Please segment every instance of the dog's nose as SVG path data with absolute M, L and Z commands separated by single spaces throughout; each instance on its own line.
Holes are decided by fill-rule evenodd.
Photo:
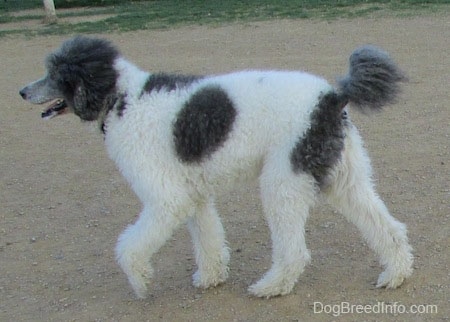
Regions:
M 25 89 L 23 89 L 19 91 L 19 93 L 23 99 L 26 99 L 27 96 L 25 91 L 23 90 Z

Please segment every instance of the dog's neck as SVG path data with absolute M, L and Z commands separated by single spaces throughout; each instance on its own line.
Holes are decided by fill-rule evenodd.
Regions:
M 126 94 L 115 93 L 107 96 L 104 101 L 104 105 L 100 114 L 97 121 L 98 121 L 99 128 L 103 134 L 106 134 L 106 126 L 105 128 L 106 119 L 109 113 L 114 110 L 120 112 L 123 107 L 125 100 Z
M 114 67 L 118 74 L 118 78 L 116 82 L 116 91 L 118 94 L 122 94 L 126 93 L 127 97 L 137 97 L 141 94 L 143 86 L 144 86 L 150 74 L 140 69 L 136 66 L 121 57 L 115 60 Z
M 105 122 L 108 115 L 111 111 L 116 110 L 120 111 L 122 105 L 123 105 L 125 97 L 132 100 L 134 98 L 139 96 L 150 74 L 142 70 L 125 59 L 121 57 L 114 62 L 114 68 L 117 72 L 118 78 L 117 76 L 115 92 L 107 96 L 104 100 L 102 111 L 98 118 L 99 129 L 105 134 Z

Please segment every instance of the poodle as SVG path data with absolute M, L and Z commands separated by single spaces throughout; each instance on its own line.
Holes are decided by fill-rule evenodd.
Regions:
M 71 111 L 84 121 L 97 121 L 103 134 L 108 153 L 143 204 L 141 213 L 135 223 L 126 228 L 120 236 L 115 250 L 117 260 L 138 298 L 145 298 L 152 273 L 150 260 L 180 224 L 187 223 L 193 242 L 197 269 L 193 276 L 193 285 L 202 288 L 214 287 L 228 279 L 230 254 L 222 224 L 215 206 L 216 195 L 250 180 L 259 180 L 263 208 L 272 238 L 272 266 L 259 281 L 248 288 L 254 296 L 267 298 L 290 293 L 311 256 L 305 242 L 304 226 L 310 210 L 321 196 L 358 227 L 368 244 L 377 254 L 384 269 L 377 281 L 377 287 L 396 288 L 412 273 L 413 255 L 408 240 L 405 225 L 393 218 L 375 190 L 371 177 L 371 166 L 360 136 L 350 119 L 348 106 L 375 111 L 396 101 L 404 75 L 387 53 L 376 47 L 368 45 L 356 49 L 350 56 L 348 74 L 333 87 L 324 79 L 307 73 L 294 71 L 241 71 L 223 75 L 203 76 L 145 72 L 126 60 L 108 40 L 78 36 L 66 41 L 46 59 L 47 75 L 24 87 L 19 94 L 33 104 L 50 104 L 41 115 L 45 120 Z

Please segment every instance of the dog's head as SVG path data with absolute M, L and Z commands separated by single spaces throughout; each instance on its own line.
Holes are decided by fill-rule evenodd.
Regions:
M 29 84 L 20 90 L 20 95 L 26 100 L 34 104 L 52 103 L 42 112 L 42 117 L 48 119 L 71 110 L 83 120 L 90 121 L 96 121 L 105 106 L 105 101 L 115 90 L 117 74 L 113 63 L 120 54 L 107 40 L 78 36 L 63 43 L 61 47 L 46 58 L 47 75 L 40 79 Z

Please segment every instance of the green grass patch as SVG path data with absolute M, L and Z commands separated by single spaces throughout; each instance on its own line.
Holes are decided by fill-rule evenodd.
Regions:
M 324 19 L 329 20 L 341 18 L 352 18 L 369 16 L 375 13 L 385 13 L 389 15 L 408 15 L 435 12 L 450 12 L 450 0 L 306 0 L 294 0 L 181 0 L 126 1 L 112 0 L 55 0 L 60 24 L 37 28 L 33 30 L 17 27 L 13 30 L 4 29 L 0 31 L 0 36 L 10 34 L 23 33 L 31 35 L 36 34 L 63 34 L 131 31 L 145 29 L 161 29 L 187 25 L 220 25 L 225 23 L 258 21 L 276 19 Z M 42 19 L 44 14 L 41 1 L 31 0 L 12 0 L 4 1 L 0 0 L 0 24 L 15 23 L 17 25 L 26 20 Z M 93 21 L 82 18 L 90 15 L 108 15 Z M 24 9 L 42 9 L 42 15 L 36 15 L 36 10 L 29 14 Z M 57 9 L 85 7 L 83 10 L 63 11 Z M 64 22 L 70 17 L 79 17 L 76 22 Z

